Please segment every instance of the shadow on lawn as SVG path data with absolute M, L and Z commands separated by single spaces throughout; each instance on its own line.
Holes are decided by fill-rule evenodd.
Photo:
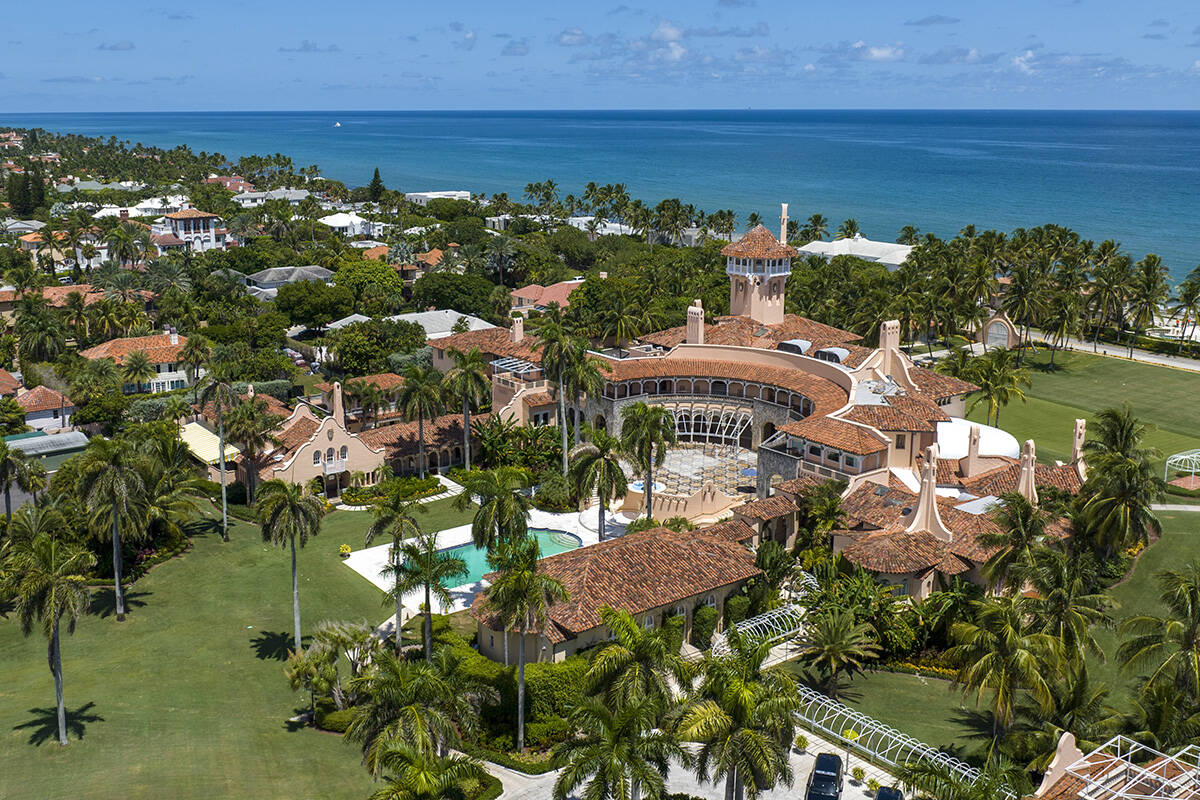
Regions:
M 112 617 L 115 613 L 115 593 L 109 589 L 93 593 L 89 609 L 90 614 L 104 618 Z M 127 614 L 138 608 L 142 608 L 147 604 L 143 598 L 151 596 L 152 592 L 126 591 L 124 596 Z
M 219 514 L 217 518 L 199 517 L 181 526 L 186 537 L 191 538 L 197 538 L 211 536 L 220 536 L 221 526 Z M 232 529 L 234 520 L 231 517 L 231 522 L 230 526 Z
M 253 637 L 250 642 L 257 658 L 263 660 L 270 660 L 285 661 L 288 657 L 293 648 L 294 640 L 292 633 L 263 631 Z M 307 646 L 310 637 L 302 635 L 301 644 Z
M 28 744 L 38 746 L 49 741 L 57 741 L 58 731 L 57 709 L 53 707 L 28 709 L 34 715 L 32 719 L 14 726 L 13 731 L 30 730 Z M 68 737 L 80 740 L 84 737 L 87 724 L 97 722 L 103 722 L 104 718 L 92 712 L 95 702 L 88 702 L 75 709 L 66 708 L 66 722 Z

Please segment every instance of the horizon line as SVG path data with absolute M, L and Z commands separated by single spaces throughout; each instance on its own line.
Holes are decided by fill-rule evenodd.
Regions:
M 1200 108 L 1088 108 L 954 107 L 815 107 L 807 108 L 785 107 L 707 107 L 671 108 L 667 107 L 525 108 L 375 108 L 313 109 L 309 108 L 275 109 L 211 109 L 97 110 L 9 111 L 0 116 L 39 115 L 140 114 L 274 114 L 297 113 L 325 114 L 412 113 L 563 113 L 714 112 L 810 112 L 815 113 L 838 112 L 864 112 L 869 113 L 892 112 L 1059 113 L 1200 113 Z

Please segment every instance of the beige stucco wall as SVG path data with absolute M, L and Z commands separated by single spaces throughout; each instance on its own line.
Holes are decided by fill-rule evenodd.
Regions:
M 332 415 L 321 420 L 315 434 L 297 450 L 291 458 L 281 463 L 271 463 L 269 455 L 266 462 L 271 468 L 271 478 L 279 478 L 295 483 L 302 483 L 317 477 L 325 477 L 324 466 L 329 448 L 333 449 L 335 461 L 340 460 L 341 447 L 346 447 L 347 453 L 344 465 L 337 473 L 362 471 L 369 475 L 384 463 L 383 452 L 372 450 L 359 438 L 337 424 Z M 293 414 L 293 418 L 304 417 L 316 419 L 310 410 L 302 403 Z M 320 463 L 313 464 L 313 452 L 321 452 Z

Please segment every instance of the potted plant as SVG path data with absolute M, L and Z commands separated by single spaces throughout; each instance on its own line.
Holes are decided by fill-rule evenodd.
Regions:
M 344 559 L 349 557 L 352 551 L 351 546 L 348 544 L 344 543 L 339 546 L 338 552 L 340 557 Z
M 856 785 L 860 785 L 863 783 L 865 776 L 865 771 L 860 765 L 851 769 L 851 776 Z
M 881 785 L 879 781 L 873 778 L 867 780 L 866 785 L 869 795 L 869 796 L 874 797 L 878 792 L 881 787 Z
M 809 740 L 802 734 L 796 736 L 794 742 L 795 748 L 798 753 L 805 753 L 809 745 Z

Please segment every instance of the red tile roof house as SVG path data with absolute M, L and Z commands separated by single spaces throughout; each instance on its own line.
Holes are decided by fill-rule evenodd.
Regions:
M 155 375 L 142 387 L 148 387 L 150 392 L 155 393 L 189 387 L 191 383 L 191 377 L 186 366 L 179 360 L 188 339 L 170 331 L 148 336 L 114 339 L 80 352 L 83 357 L 89 359 L 110 358 L 119 366 L 123 364 L 126 357 L 135 352 L 143 352 L 156 369 Z M 139 388 L 127 383 L 124 388 L 125 393 L 137 392 Z M 202 377 L 205 371 L 200 368 L 198 377 Z
M 705 604 L 723 613 L 724 599 L 760 573 L 752 551 L 713 528 L 681 532 L 660 528 L 631 534 L 542 559 L 538 571 L 560 580 L 570 595 L 567 601 L 549 607 L 546 626 L 526 636 L 526 653 L 529 661 L 560 661 L 586 647 L 607 640 L 609 635 L 599 616 L 604 605 L 629 611 L 646 628 L 661 626 L 664 615 L 682 615 L 685 619 L 685 637 L 690 635 L 693 612 Z M 471 610 L 478 623 L 477 640 L 481 654 L 502 663 L 506 651 L 504 627 L 491 610 L 482 591 L 474 599 Z M 515 655 L 520 634 L 510 631 L 507 651 Z
M 18 390 L 16 401 L 25 411 L 25 423 L 31 428 L 42 431 L 63 429 L 70 427 L 70 419 L 75 409 L 70 400 L 57 391 L 45 386 L 38 386 L 29 390 Z
M 565 310 L 569 305 L 569 298 L 572 292 L 584 283 L 582 277 L 568 281 L 564 281 L 546 286 L 533 284 L 511 291 L 512 310 L 526 315 L 533 310 L 544 311 L 552 302 L 557 303 L 560 308 Z

